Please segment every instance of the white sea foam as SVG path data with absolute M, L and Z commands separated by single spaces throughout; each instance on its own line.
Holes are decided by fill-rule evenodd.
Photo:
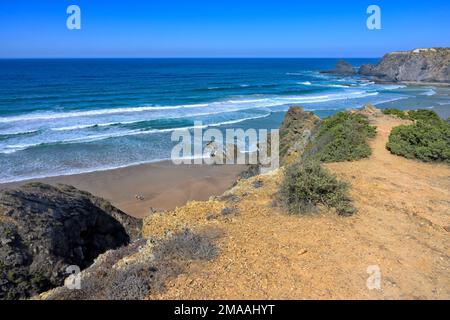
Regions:
M 351 85 L 343 84 L 313 84 L 316 86 L 330 88 L 352 88 L 352 86 Z M 302 82 L 301 84 L 303 84 Z
M 383 85 L 385 86 L 381 86 L 381 90 L 393 90 L 405 88 L 408 86 L 402 85 Z
M 206 104 L 193 104 L 189 105 L 167 106 L 146 106 L 138 107 L 122 108 L 100 109 L 85 111 L 59 112 L 36 113 L 32 113 L 27 115 L 20 116 L 0 117 L 0 123 L 5 123 L 21 121 L 40 120 L 51 120 L 67 118 L 80 117 L 115 114 L 128 113 L 159 110 L 168 110 L 190 108 L 199 108 L 209 106 Z
M 403 96 L 399 96 L 401 97 L 397 97 L 383 100 L 373 103 L 373 104 L 377 106 L 378 105 L 391 102 L 407 99 L 409 97 Z
M 39 132 L 41 130 L 27 130 L 23 131 L 2 131 L 0 132 L 0 136 L 4 135 L 11 136 L 20 135 L 31 134 Z
M 360 81 L 362 82 L 358 85 L 362 86 L 366 86 L 375 84 L 375 82 L 369 81 Z
M 349 88 L 353 87 L 351 85 L 347 85 L 333 84 L 329 84 L 327 85 L 323 85 L 327 87 L 338 88 Z
M 135 123 L 148 120 L 145 116 L 134 117 L 131 121 L 85 123 L 62 126 L 54 126 L 54 122 L 58 123 L 57 119 L 64 119 L 65 123 L 69 117 L 77 117 L 91 115 L 104 115 L 115 114 L 121 112 L 127 114 L 131 112 L 137 112 L 157 109 L 160 110 L 174 110 L 183 109 L 191 107 L 196 108 L 203 108 L 205 112 L 200 112 L 201 115 L 207 115 L 221 113 L 251 110 L 268 110 L 268 108 L 296 104 L 306 104 L 304 105 L 333 101 L 364 98 L 378 95 L 378 92 L 372 92 L 361 90 L 335 93 L 291 96 L 263 96 L 259 95 L 238 97 L 232 100 L 217 101 L 207 104 L 185 105 L 161 107 L 142 107 L 130 108 L 108 109 L 87 111 L 46 114 L 37 114 L 25 116 L 28 121 L 31 116 L 33 120 L 54 117 L 53 121 L 48 129 L 54 132 L 75 131 L 95 127 L 103 127 L 131 123 Z M 63 143 L 81 143 L 101 140 L 118 137 L 157 133 L 173 131 L 178 128 L 169 128 L 167 129 L 155 129 L 145 130 L 141 129 L 123 130 L 98 134 L 88 134 L 84 133 L 82 137 L 67 137 L 67 135 L 47 136 L 44 130 L 42 137 L 38 136 L 37 139 L 33 139 L 35 143 L 22 144 L 20 140 L 15 140 L 16 143 L 4 144 L 0 148 L 0 153 L 9 154 L 21 150 L 40 145 Z M 217 123 L 209 124 L 209 126 L 217 126 L 242 122 L 248 120 L 265 117 L 271 113 L 266 113 L 263 115 L 259 114 L 252 116 L 229 120 Z M 159 112 L 158 119 L 165 119 L 172 118 L 169 114 Z M 188 112 L 180 115 L 179 117 L 198 116 L 199 114 Z M 17 121 L 25 120 L 17 116 L 7 118 L 10 120 L 13 118 Z M 92 118 L 91 121 L 95 121 L 100 120 Z M 41 121 L 36 123 L 41 126 Z
M 110 115 L 117 115 L 144 112 L 178 110 L 182 109 L 211 108 L 217 110 L 227 111 L 231 105 L 236 105 L 240 106 L 239 108 L 233 107 L 231 111 L 268 107 L 293 101 L 297 103 L 323 102 L 327 101 L 356 98 L 364 95 L 369 96 L 374 95 L 374 93 L 363 91 L 353 91 L 355 92 L 334 93 L 323 95 L 305 95 L 284 97 L 280 96 L 268 96 L 261 98 L 248 98 L 252 96 L 244 96 L 238 99 L 218 101 L 209 103 L 171 106 L 147 106 L 123 108 L 118 108 L 100 109 L 84 111 L 57 112 L 35 113 L 25 115 L 5 117 L 0 117 L 0 123 L 7 123 L 23 121 L 39 121 L 86 117 Z
M 17 176 L 13 178 L 0 179 L 0 183 L 6 183 L 23 181 L 33 179 L 40 179 L 58 176 L 67 176 L 76 174 L 87 173 L 102 171 L 106 171 L 115 169 L 124 168 L 137 165 L 147 164 L 170 160 L 170 158 L 158 158 L 160 159 L 155 159 L 143 161 L 138 161 L 125 164 L 121 165 L 111 166 L 102 166 L 90 168 L 76 169 L 72 169 L 64 172 L 60 172 L 50 171 L 53 173 L 36 175 L 21 176 Z
M 58 140 L 25 144 L 7 145 L 0 148 L 0 153 L 8 154 L 27 149 L 32 147 L 55 144 L 87 143 L 111 138 L 121 137 L 150 134 L 169 132 L 181 130 L 200 128 L 214 127 L 238 123 L 245 121 L 267 117 L 272 113 L 268 112 L 266 114 L 226 121 L 198 126 L 177 127 L 171 128 L 145 130 L 141 129 L 118 131 L 118 132 L 84 136 L 82 137 L 71 138 L 62 140 Z
M 101 123 L 87 124 L 81 125 L 77 125 L 62 127 L 51 128 L 50 130 L 55 131 L 65 131 L 78 130 L 90 128 L 103 127 L 132 124 L 137 123 L 144 121 L 141 119 L 137 119 L 139 120 L 127 121 L 115 122 Z
M 432 89 L 427 90 L 426 92 L 422 93 L 422 95 L 431 96 L 435 95 L 436 93 L 436 91 Z
M 251 117 L 243 118 L 235 120 L 226 121 L 215 124 L 208 125 L 211 126 L 218 126 L 225 125 L 234 124 L 250 120 L 258 119 L 263 118 L 265 118 L 271 115 L 270 111 L 269 113 L 263 115 Z

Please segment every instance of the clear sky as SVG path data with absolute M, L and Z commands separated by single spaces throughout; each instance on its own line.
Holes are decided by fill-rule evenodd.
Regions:
M 220 57 L 379 57 L 390 51 L 436 46 L 450 47 L 450 1 L 361 0 L 345 1 L 260 0 L 256 1 L 236 0 L 149 0 L 145 1 L 131 0 L 0 0 L 0 57 Z M 366 8 L 372 4 L 380 5 L 382 15 L 382 30 L 368 30 L 366 26 Z M 67 6 L 77 4 L 81 10 L 81 30 L 68 30 L 66 26 Z

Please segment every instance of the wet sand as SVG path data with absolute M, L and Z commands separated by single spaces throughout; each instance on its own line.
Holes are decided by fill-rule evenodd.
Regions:
M 68 184 L 109 200 L 114 205 L 130 215 L 137 217 L 144 217 L 150 213 L 150 208 L 157 210 L 166 210 L 181 206 L 191 200 L 206 200 L 211 196 L 221 194 L 233 185 L 240 173 L 245 169 L 245 165 L 174 165 L 170 160 L 154 163 L 146 164 L 104 171 L 46 178 L 4 184 L 0 184 L 0 189 L 7 187 L 16 187 L 30 181 L 38 181 L 51 184 L 63 183 Z M 135 198 L 137 194 L 140 199 Z

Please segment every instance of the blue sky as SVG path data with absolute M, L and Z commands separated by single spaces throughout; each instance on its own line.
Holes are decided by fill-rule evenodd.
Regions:
M 389 51 L 436 46 L 450 46 L 450 1 L 388 1 L 365 0 L 343 1 L 261 0 L 257 1 L 215 0 L 202 1 L 190 0 L 107 1 L 103 0 L 1 0 L 0 5 L 0 57 L 221 57 L 379 57 Z M 366 27 L 366 8 L 373 3 L 379 5 L 382 11 L 382 30 L 369 31 Z M 82 30 L 68 30 L 66 26 L 66 8 L 74 3 L 81 8 Z

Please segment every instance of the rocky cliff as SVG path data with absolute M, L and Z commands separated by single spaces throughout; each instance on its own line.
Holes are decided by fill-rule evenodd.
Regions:
M 450 83 L 450 48 L 430 48 L 428 49 L 417 49 L 410 51 L 393 52 L 385 55 L 381 61 L 376 65 L 364 65 L 359 68 L 359 75 L 373 76 L 381 80 L 397 82 L 423 82 Z
M 320 118 L 313 113 L 304 111 L 302 107 L 294 106 L 289 108 L 289 109 L 280 128 L 280 156 L 281 166 L 292 162 L 300 156 L 312 137 L 320 122 Z
M 98 255 L 109 249 L 117 248 L 128 244 L 131 240 L 140 236 L 141 221 L 128 216 L 104 200 L 70 186 L 60 185 L 56 187 L 39 183 L 30 183 L 16 189 L 6 189 L 0 191 L 0 299 L 25 298 L 63 284 L 64 280 L 68 275 L 66 268 L 71 265 L 75 265 L 82 269 L 88 267 Z

